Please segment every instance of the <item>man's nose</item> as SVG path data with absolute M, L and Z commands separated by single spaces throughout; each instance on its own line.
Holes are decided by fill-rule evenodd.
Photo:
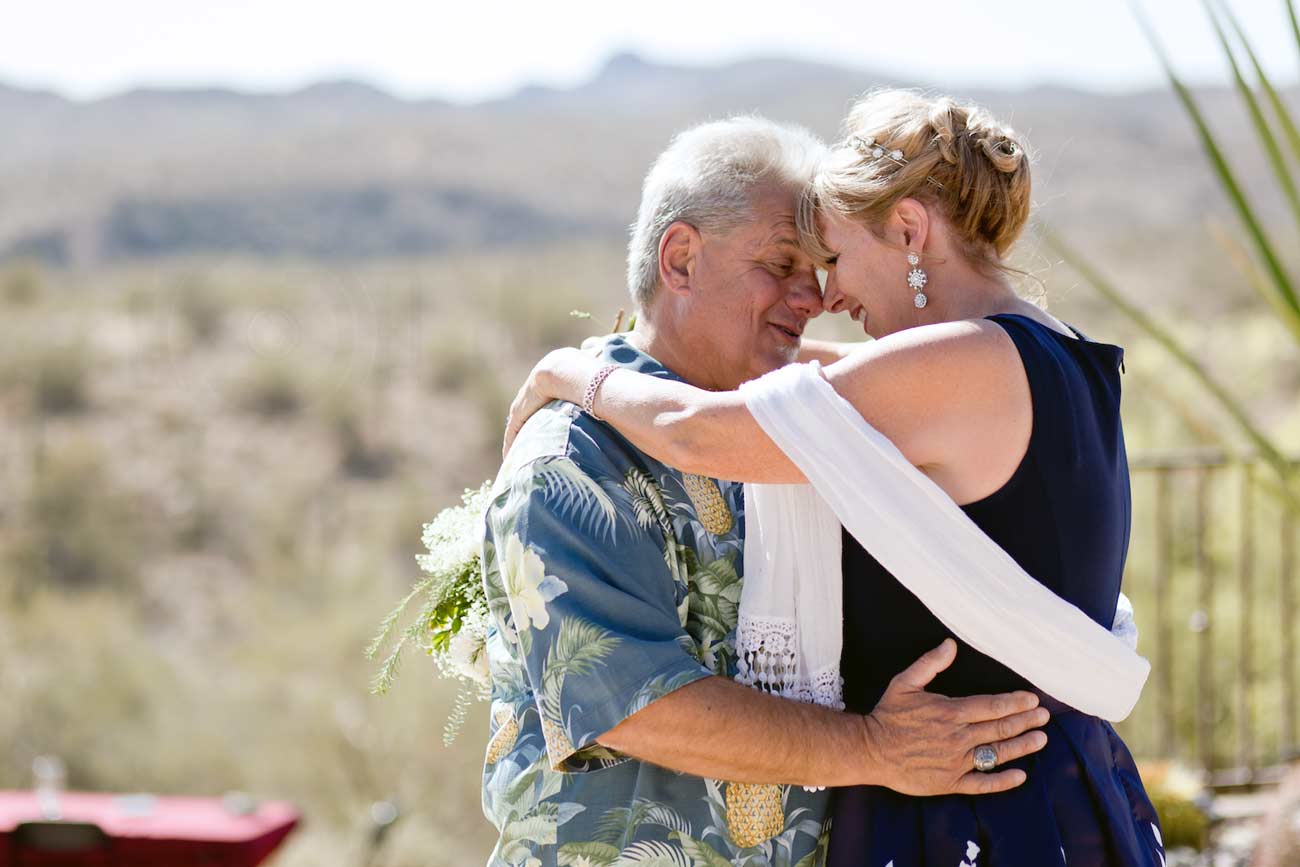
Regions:
M 809 319 L 814 318 L 823 312 L 823 302 L 820 286 L 814 273 L 811 278 L 798 280 L 788 293 L 786 300 L 792 310 Z

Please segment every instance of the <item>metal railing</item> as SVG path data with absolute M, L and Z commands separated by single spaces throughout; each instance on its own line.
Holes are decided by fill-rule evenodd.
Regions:
M 1272 783 L 1297 752 L 1297 695 L 1295 549 L 1297 518 L 1295 506 L 1282 494 L 1273 471 L 1251 458 L 1239 459 L 1216 451 L 1137 457 L 1131 461 L 1135 517 L 1124 588 L 1135 604 L 1141 637 L 1140 651 L 1152 661 L 1152 677 L 1133 716 L 1119 727 L 1136 756 L 1174 760 L 1202 768 L 1216 789 Z

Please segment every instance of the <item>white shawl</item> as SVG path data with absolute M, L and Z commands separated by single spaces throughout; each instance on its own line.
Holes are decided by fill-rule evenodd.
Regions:
M 1024 677 L 1043 692 L 1083 712 L 1113 721 L 1126 719 L 1139 697 L 1151 666 L 1137 654 L 1131 607 L 1122 595 L 1113 634 L 1028 575 L 932 481 L 917 469 L 822 377 L 816 362 L 787 366 L 740 387 L 746 403 L 759 425 L 807 477 L 811 485 L 745 485 L 745 578 L 740 606 L 737 681 L 792 697 L 842 709 L 839 661 L 842 640 L 841 525 L 960 639 Z

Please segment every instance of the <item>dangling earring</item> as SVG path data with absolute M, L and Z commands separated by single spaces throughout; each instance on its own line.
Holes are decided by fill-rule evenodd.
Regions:
M 927 305 L 928 299 L 923 290 L 928 280 L 926 272 L 919 267 L 920 259 L 919 255 L 913 251 L 908 251 L 907 260 L 911 268 L 907 277 L 908 286 L 917 291 L 913 302 L 917 309 L 922 309 Z

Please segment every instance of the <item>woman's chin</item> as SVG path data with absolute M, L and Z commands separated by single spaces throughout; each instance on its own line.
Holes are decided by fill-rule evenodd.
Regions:
M 878 329 L 874 326 L 869 316 L 864 312 L 861 321 L 855 320 L 866 337 L 874 339 L 880 335 L 877 333 Z

